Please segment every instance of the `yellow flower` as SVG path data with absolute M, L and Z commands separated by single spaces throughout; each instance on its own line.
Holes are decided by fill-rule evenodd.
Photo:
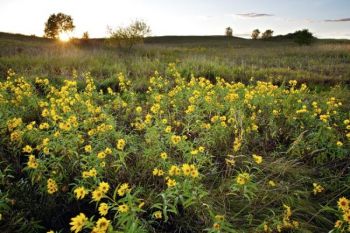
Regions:
M 74 191 L 74 193 L 77 199 L 80 200 L 78 199 L 83 199 L 88 192 L 87 191 L 84 187 L 81 186 L 81 187 L 76 188 Z
M 343 145 L 344 144 L 340 141 L 337 141 L 336 145 L 339 147 L 342 147 Z
M 350 211 L 348 210 L 349 211 L 345 211 L 343 215 L 343 220 L 347 222 L 348 223 L 350 223 Z
M 199 151 L 197 150 L 193 150 L 189 153 L 192 155 L 197 155 Z
M 314 183 L 313 184 L 313 192 L 315 196 L 317 193 L 320 193 L 324 191 L 324 189 L 320 184 Z
M 145 122 L 146 124 L 150 124 L 152 119 L 152 115 L 148 114 L 147 114 L 145 118 Z
M 180 169 L 178 166 L 174 165 L 173 164 L 169 170 L 169 175 L 172 176 L 176 175 L 180 175 L 181 170 Z
M 178 144 L 181 140 L 181 137 L 176 135 L 172 135 L 171 137 L 171 141 L 174 145 Z
M 336 228 L 340 228 L 342 224 L 342 221 L 338 220 L 337 220 L 334 226 Z
M 263 224 L 264 232 L 270 232 L 271 230 L 271 229 L 265 222 L 264 226 Z
M 98 219 L 96 223 L 96 227 L 99 233 L 100 232 L 106 232 L 109 226 L 110 220 L 108 220 L 104 217 L 102 217 Z
M 164 131 L 167 133 L 170 133 L 172 129 L 172 127 L 171 126 L 167 126 Z
M 99 159 L 104 159 L 106 157 L 106 153 L 103 151 L 102 151 L 98 153 L 97 156 Z
M 181 169 L 182 169 L 183 174 L 186 176 L 190 176 L 191 174 L 191 169 L 190 165 L 185 163 L 186 164 L 183 164 Z
M 119 187 L 118 191 L 117 191 L 119 196 L 124 196 L 127 191 L 128 193 L 131 189 L 130 190 L 129 185 L 128 183 L 124 183 Z
M 34 155 L 30 155 L 29 158 L 28 163 L 27 161 L 27 165 L 29 168 L 36 169 L 38 166 L 38 164 Z
M 49 142 L 50 139 L 48 138 L 44 138 L 42 141 L 42 145 L 45 146 L 47 146 Z
M 47 147 L 44 147 L 43 149 L 43 153 L 46 155 L 48 155 L 50 151 L 51 150 Z
M 101 182 L 99 185 L 98 189 L 102 192 L 105 193 L 107 193 L 110 187 L 108 183 L 106 182 Z
M 97 202 L 99 202 L 102 198 L 104 194 L 103 193 L 100 189 L 97 189 L 93 191 L 92 194 L 92 199 Z
M 129 209 L 128 205 L 124 204 L 120 205 L 119 205 L 117 209 L 118 209 L 118 212 L 123 213 L 129 212 L 128 211 Z
M 12 132 L 10 136 L 10 140 L 13 142 L 17 142 L 20 141 L 21 137 L 21 133 L 20 132 L 16 130 L 17 131 Z
M 237 178 L 236 176 L 236 183 L 240 185 L 243 185 L 247 183 L 247 181 L 248 183 L 250 179 L 250 175 L 248 173 L 245 172 L 243 173 L 238 174 Z
M 219 120 L 219 116 L 216 115 L 211 118 L 211 122 L 214 123 Z
M 276 183 L 272 180 L 271 179 L 268 183 L 271 187 L 275 187 L 276 185 Z
M 191 169 L 191 175 L 193 178 L 197 178 L 199 175 L 199 173 L 197 169 Z
M 292 212 L 290 206 L 289 206 L 285 204 L 283 204 L 283 206 L 285 209 L 284 214 L 286 219 L 290 219 L 288 218 L 292 216 Z
M 26 153 L 31 153 L 33 149 L 32 148 L 31 146 L 27 145 L 23 148 L 23 150 L 22 151 Z
M 58 191 L 57 183 L 52 179 L 50 179 L 52 178 L 48 179 L 47 184 L 47 190 L 49 194 L 52 194 Z
M 95 168 L 93 168 L 89 170 L 89 176 L 91 177 L 95 177 L 97 174 L 97 172 Z
M 138 106 L 137 108 L 136 106 L 136 111 L 137 113 L 141 113 L 142 111 L 142 107 Z
M 238 152 L 240 150 L 242 143 L 241 144 L 241 139 L 240 139 L 236 137 L 234 141 L 234 143 L 233 148 L 234 152 Z
M 47 123 L 42 123 L 39 125 L 39 129 L 43 130 L 44 129 L 49 129 L 49 124 Z
M 156 114 L 156 112 L 157 114 L 160 109 L 162 107 L 158 104 L 155 104 L 153 105 L 152 105 L 150 109 L 152 113 Z
M 126 143 L 124 139 L 119 139 L 117 142 L 117 146 L 116 144 L 117 149 L 122 150 L 124 149 Z
M 166 160 L 168 156 L 166 152 L 162 152 L 160 155 L 160 157 L 164 160 Z
M 90 153 L 91 153 L 92 149 L 92 146 L 91 145 L 87 145 L 84 147 L 85 151 L 85 152 Z
M 162 217 L 162 212 L 160 211 L 155 211 L 153 214 L 153 216 L 157 219 L 161 219 Z
M 198 146 L 198 151 L 202 153 L 205 151 L 205 147 L 201 146 L 199 148 Z
M 350 206 L 349 205 L 349 200 L 347 198 L 343 197 L 341 197 L 340 199 L 339 197 L 338 204 L 337 202 L 339 209 L 340 209 L 344 211 L 349 210 Z
M 164 171 L 162 169 L 154 168 L 153 172 L 152 172 L 154 176 L 163 176 L 164 175 Z
M 167 185 L 168 187 L 172 187 L 176 185 L 176 181 L 174 179 L 170 179 L 170 177 L 167 181 Z
M 215 218 L 215 220 L 219 222 L 224 221 L 224 215 L 216 215 Z
M 70 223 L 71 227 L 70 230 L 75 232 L 76 233 L 80 232 L 81 231 L 88 220 L 84 213 L 80 213 L 80 214 L 73 218 L 71 218 L 71 222 Z
M 222 226 L 218 223 L 214 223 L 213 226 L 213 227 L 215 230 L 219 230 L 221 227 Z
M 262 156 L 261 156 L 254 154 L 252 156 L 254 160 L 257 164 L 261 164 L 263 160 Z
M 193 105 L 189 105 L 185 112 L 187 114 L 189 114 L 195 111 L 195 106 Z
M 104 152 L 108 155 L 111 155 L 112 153 L 112 149 L 108 147 L 107 147 Z

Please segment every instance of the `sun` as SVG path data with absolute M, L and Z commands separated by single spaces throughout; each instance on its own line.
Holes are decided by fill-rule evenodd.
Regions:
M 59 40 L 63 42 L 67 42 L 71 39 L 70 38 L 68 34 L 63 32 L 64 33 L 60 33 L 59 36 Z

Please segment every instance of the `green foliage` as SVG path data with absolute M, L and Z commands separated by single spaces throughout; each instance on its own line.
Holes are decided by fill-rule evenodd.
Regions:
M 315 38 L 314 38 L 312 33 L 307 30 L 309 29 L 304 29 L 302 30 L 296 31 L 294 34 L 294 41 L 299 45 L 310 45 L 313 41 L 314 43 Z
M 275 86 L 272 82 L 253 81 L 247 84 L 239 82 L 228 82 L 221 78 L 183 77 L 175 63 L 166 66 L 165 76 L 155 71 L 145 83 L 146 91 L 137 93 L 132 80 L 120 73 L 102 83 L 96 82 L 89 73 L 80 74 L 75 71 L 71 80 L 54 83 L 47 79 L 27 80 L 10 70 L 5 81 L 0 82 L 0 134 L 1 182 L 0 209 L 4 220 L 0 227 L 19 232 L 34 232 L 43 228 L 66 232 L 71 226 L 88 230 L 99 230 L 103 232 L 204 232 L 290 231 L 312 231 L 331 230 L 337 217 L 331 209 L 337 205 L 336 200 L 341 196 L 349 196 L 348 174 L 344 172 L 348 165 L 347 158 L 350 142 L 350 117 L 347 110 L 348 100 L 334 95 L 342 90 L 337 87 L 320 95 L 305 85 L 293 80 Z
M 56 14 L 51 14 L 45 24 L 45 30 L 44 28 L 45 37 L 50 38 L 57 39 L 60 34 L 60 33 L 69 32 L 73 31 L 75 27 L 73 23 L 73 20 L 71 16 L 62 13 L 58 13 Z

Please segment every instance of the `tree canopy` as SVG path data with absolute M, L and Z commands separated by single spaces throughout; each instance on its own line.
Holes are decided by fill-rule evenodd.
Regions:
M 307 30 L 309 29 L 302 29 L 304 30 L 299 30 L 294 33 L 294 42 L 300 45 L 309 45 L 313 42 L 315 38 L 312 33 Z
M 267 39 L 272 37 L 273 35 L 273 33 L 274 31 L 270 29 L 266 30 L 262 35 L 262 39 Z
M 225 30 L 225 35 L 229 37 L 232 37 L 233 35 L 233 31 L 231 27 L 227 27 Z
M 255 31 L 254 29 L 251 36 L 253 40 L 254 38 L 255 40 L 258 39 L 258 38 L 260 34 L 260 30 L 259 29 L 255 29 Z
M 58 13 L 56 14 L 51 14 L 45 24 L 44 35 L 45 37 L 50 38 L 56 39 L 59 37 L 60 33 L 66 32 L 70 32 L 74 30 L 75 26 L 73 23 L 73 20 L 71 16 L 62 13 Z

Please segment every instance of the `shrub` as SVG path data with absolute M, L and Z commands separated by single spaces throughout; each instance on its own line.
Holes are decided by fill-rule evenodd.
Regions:
M 307 30 L 309 29 L 304 29 L 302 30 L 296 31 L 294 34 L 294 41 L 299 45 L 310 45 L 313 41 L 314 43 L 315 38 L 314 38 L 312 33 Z
M 127 48 L 129 51 L 134 45 L 138 44 L 143 43 L 144 37 L 148 36 L 151 32 L 150 28 L 146 23 L 142 21 L 136 20 L 126 27 L 119 27 L 119 28 L 115 30 L 109 29 L 109 33 L 110 37 L 109 38 L 111 42 L 115 42 L 121 47 Z

